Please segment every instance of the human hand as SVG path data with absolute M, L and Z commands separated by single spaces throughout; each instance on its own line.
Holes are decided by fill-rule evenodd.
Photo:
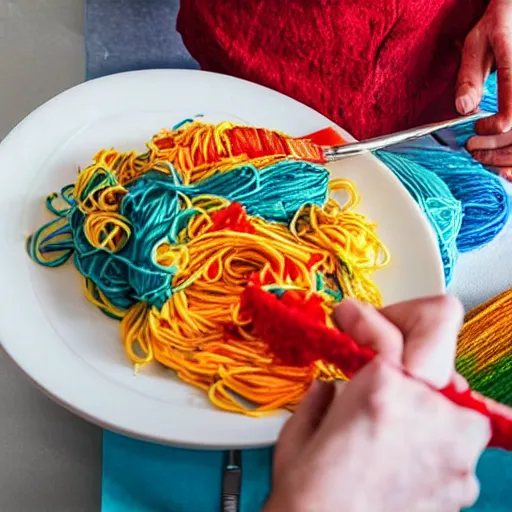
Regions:
M 512 0 L 491 0 L 484 15 L 467 37 L 464 45 L 456 92 L 456 107 L 460 114 L 468 114 L 476 110 L 482 98 L 484 84 L 493 66 L 496 66 L 498 78 L 498 95 L 499 111 L 496 115 L 476 122 L 475 129 L 478 135 L 468 141 L 467 148 L 475 159 L 489 167 L 494 167 L 497 172 L 507 179 L 512 179 L 512 135 L 510 131 L 512 127 Z
M 397 366 L 403 364 L 407 371 L 437 387 L 443 387 L 453 379 L 456 337 L 462 321 L 462 307 L 453 299 L 442 297 L 398 304 L 379 311 L 352 301 L 347 301 L 338 308 L 334 317 L 339 326 L 355 339 L 378 350 L 382 355 L 364 369 L 344 388 L 340 385 L 315 384 L 283 430 L 277 447 L 274 472 L 274 487 L 266 511 L 285 510 L 292 512 L 311 511 L 334 511 L 342 508 L 354 511 L 454 511 L 473 503 L 479 493 L 474 469 L 479 456 L 489 440 L 490 430 L 488 420 L 474 411 L 458 407 L 423 384 L 406 377 Z

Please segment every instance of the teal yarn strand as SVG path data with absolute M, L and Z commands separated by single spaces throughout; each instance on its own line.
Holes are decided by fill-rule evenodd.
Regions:
M 157 193 L 161 189 L 158 183 L 141 177 L 129 190 L 122 202 L 120 212 L 126 219 L 131 228 L 131 234 L 124 246 L 114 253 L 105 248 L 99 249 L 91 246 L 85 235 L 84 224 L 86 217 L 78 208 L 74 209 L 69 220 L 75 246 L 74 259 L 75 266 L 84 277 L 93 282 L 116 308 L 125 311 L 136 302 L 145 301 L 160 308 L 169 297 L 171 292 L 171 282 L 174 268 L 162 269 L 152 262 L 152 253 L 154 244 L 165 236 L 172 221 L 177 218 L 181 209 L 176 191 L 167 194 Z
M 403 145 L 395 151 L 430 172 L 434 173 L 446 183 L 454 197 L 462 203 L 463 216 L 462 225 L 457 240 L 457 249 L 462 253 L 474 250 L 490 243 L 506 226 L 510 217 L 510 200 L 501 179 L 488 171 L 465 151 L 455 151 L 437 144 L 426 148 L 413 145 Z
M 429 221 L 437 237 L 444 268 L 445 280 L 447 284 L 451 281 L 455 264 L 458 258 L 457 241 L 462 222 L 462 205 L 453 195 L 448 187 L 436 174 L 425 169 L 414 162 L 401 155 L 384 151 L 380 151 L 375 154 L 383 163 L 389 167 L 405 187 L 417 203 Z
M 326 202 L 328 194 L 329 171 L 323 166 L 302 161 L 285 160 L 260 169 L 250 165 L 242 165 L 228 172 L 218 173 L 196 185 L 179 188 L 191 197 L 204 194 L 217 195 L 242 204 L 249 215 L 257 215 L 268 221 L 288 223 L 303 205 L 310 204 L 321 206 Z

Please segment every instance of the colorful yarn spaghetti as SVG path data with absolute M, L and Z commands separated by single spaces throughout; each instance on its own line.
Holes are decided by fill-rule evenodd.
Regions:
M 218 172 L 233 168 L 235 165 L 250 164 L 259 169 L 286 158 L 309 162 L 324 163 L 323 152 L 317 145 L 306 139 L 294 139 L 276 131 L 237 125 L 227 121 L 214 125 L 191 119 L 187 119 L 169 131 L 163 130 L 148 143 L 148 152 L 139 156 L 136 152 L 120 154 L 116 152 L 100 152 L 99 157 L 103 156 L 108 159 L 114 159 L 113 167 L 118 169 L 118 179 L 121 184 L 128 182 L 150 169 L 164 170 L 170 163 L 178 169 L 184 184 L 187 185 L 202 181 Z
M 329 325 L 330 310 L 346 295 L 377 305 L 382 301 L 371 276 L 388 263 L 389 255 L 377 237 L 374 225 L 355 211 L 359 198 L 353 184 L 344 180 L 329 181 L 326 168 L 311 162 L 313 143 L 294 140 L 275 132 L 222 123 L 219 127 L 190 121 L 153 138 L 144 154 L 100 151 L 90 166 L 80 172 L 75 184 L 64 187 L 59 196 L 49 196 L 46 207 L 56 216 L 28 238 L 28 254 L 40 264 L 55 267 L 72 258 L 83 279 L 86 298 L 111 317 L 120 319 L 123 345 L 136 370 L 155 360 L 175 371 L 180 379 L 206 391 L 212 403 L 225 410 L 257 415 L 296 405 L 314 379 L 347 379 L 344 370 L 321 361 L 301 368 L 275 364 L 264 343 L 253 331 L 251 320 L 241 308 L 241 297 L 249 280 L 286 298 L 298 294 L 317 304 L 315 321 Z M 344 190 L 349 198 L 343 206 L 329 198 L 329 190 Z
M 254 333 L 264 340 L 276 359 L 284 365 L 303 367 L 307 365 L 316 364 L 319 360 L 339 368 L 349 377 L 356 372 L 374 357 L 374 352 L 367 347 L 360 346 L 347 335 L 327 325 L 323 317 L 325 313 L 318 301 L 296 293 L 292 295 L 288 292 L 279 297 L 269 291 L 264 290 L 258 282 L 250 282 L 243 292 L 242 301 L 242 310 L 251 320 L 251 327 Z M 489 410 L 484 399 L 469 389 L 463 392 L 458 391 L 453 383 L 438 391 L 458 405 L 475 410 L 489 417 L 492 428 L 491 446 L 512 450 L 512 420 L 506 416 Z M 474 316 L 481 314 L 482 310 L 474 312 Z M 504 355 L 498 352 L 497 357 Z M 498 304 L 493 309 L 498 309 Z M 508 348 L 507 355 L 511 352 Z

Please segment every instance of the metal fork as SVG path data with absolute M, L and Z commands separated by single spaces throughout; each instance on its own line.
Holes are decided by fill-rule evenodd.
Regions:
M 466 116 L 459 117 L 445 121 L 437 122 L 383 136 L 378 137 L 359 142 L 350 143 L 343 145 L 323 147 L 323 151 L 326 161 L 335 161 L 343 158 L 352 156 L 385 148 L 397 144 L 413 140 L 440 130 L 453 127 L 493 115 L 491 112 L 480 111 L 479 112 Z

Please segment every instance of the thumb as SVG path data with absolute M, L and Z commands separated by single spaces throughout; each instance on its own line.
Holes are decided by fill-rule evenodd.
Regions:
M 482 98 L 484 83 L 490 71 L 492 64 L 492 55 L 486 38 L 477 31 L 473 30 L 467 37 L 463 48 L 460 68 L 457 80 L 456 91 L 456 107 L 458 112 L 463 115 L 469 114 L 477 109 Z
M 288 420 L 280 434 L 276 449 L 274 465 L 274 474 L 276 478 L 283 472 L 283 468 L 294 462 L 293 461 L 294 457 L 307 442 L 317 429 L 330 406 L 335 393 L 335 387 L 332 382 L 314 381 L 304 398 L 297 407 L 293 416 Z
M 360 302 L 346 297 L 336 308 L 333 313 L 333 320 L 336 326 L 351 337 L 360 345 L 369 347 L 379 354 L 383 359 L 392 364 L 398 365 L 402 365 L 403 347 L 404 343 L 401 331 L 391 322 L 372 306 Z

